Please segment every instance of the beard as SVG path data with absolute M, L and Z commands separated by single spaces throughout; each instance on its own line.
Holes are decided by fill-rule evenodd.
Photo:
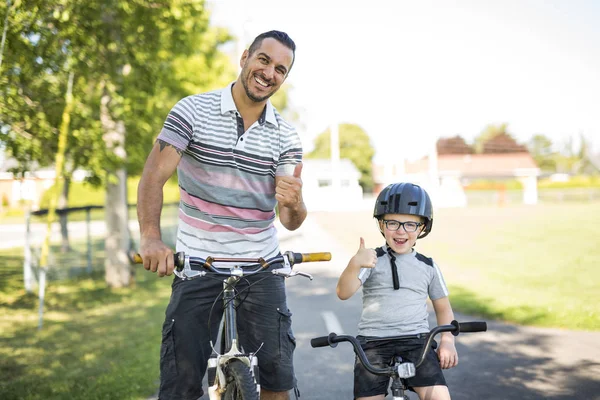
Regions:
M 275 92 L 272 92 L 264 96 L 258 96 L 251 92 L 248 85 L 248 79 L 250 79 L 250 74 L 245 67 L 242 71 L 242 75 L 245 79 L 242 79 L 242 84 L 244 88 L 246 94 L 250 100 L 251 100 L 258 103 L 262 102 L 270 98 L 274 93 Z

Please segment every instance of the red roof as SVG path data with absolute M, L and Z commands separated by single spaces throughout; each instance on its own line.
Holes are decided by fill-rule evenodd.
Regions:
M 454 172 L 458 173 L 462 176 L 479 177 L 515 176 L 520 170 L 533 169 L 537 171 L 538 167 L 529 153 L 525 152 L 518 153 L 484 154 L 451 154 L 438 156 L 438 170 L 440 173 L 449 172 Z M 405 162 L 405 173 L 420 173 L 427 172 L 429 167 L 429 159 L 427 157 L 413 162 Z

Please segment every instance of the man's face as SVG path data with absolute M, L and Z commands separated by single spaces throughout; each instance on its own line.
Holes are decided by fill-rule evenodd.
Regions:
M 252 55 L 246 50 L 242 56 L 240 64 L 242 68 L 241 75 L 241 80 L 247 96 L 254 102 L 262 102 L 266 100 L 278 90 L 285 80 L 292 65 L 294 56 L 293 51 L 273 38 L 265 38 L 258 49 Z
M 423 221 L 421 217 L 413 215 L 395 214 L 385 214 L 382 220 L 379 221 L 379 227 L 384 236 L 389 247 L 398 254 L 406 254 L 410 253 L 419 235 L 424 228 Z M 409 223 L 404 225 L 397 223 Z M 411 228 L 415 229 L 413 232 Z M 387 223 L 383 221 L 388 221 Z

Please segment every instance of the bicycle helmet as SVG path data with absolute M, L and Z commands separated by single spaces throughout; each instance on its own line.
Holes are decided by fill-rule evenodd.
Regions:
M 373 217 L 379 220 L 386 214 L 397 214 L 416 215 L 425 218 L 425 227 L 419 236 L 420 239 L 428 235 L 432 228 L 433 220 L 433 210 L 432 203 L 429 196 L 425 190 L 418 185 L 410 183 L 403 182 L 391 184 L 384 188 L 379 194 L 376 200 Z

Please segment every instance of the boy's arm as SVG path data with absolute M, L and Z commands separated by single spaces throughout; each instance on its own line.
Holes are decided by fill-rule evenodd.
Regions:
M 458 364 L 458 357 L 455 345 L 454 335 L 448 331 L 441 334 L 440 345 L 438 351 L 438 355 L 441 367 L 444 369 L 452 368 Z M 454 315 L 448 296 L 446 296 L 432 301 L 436 316 L 437 324 L 440 325 L 446 325 L 451 323 L 454 319 Z
M 350 260 L 347 266 L 340 276 L 336 289 L 336 293 L 341 300 L 345 300 L 353 296 L 354 294 L 362 284 L 361 280 L 358 277 L 361 268 L 371 268 L 375 267 L 377 260 L 376 250 L 365 248 L 364 240 L 361 236 L 359 250 Z

